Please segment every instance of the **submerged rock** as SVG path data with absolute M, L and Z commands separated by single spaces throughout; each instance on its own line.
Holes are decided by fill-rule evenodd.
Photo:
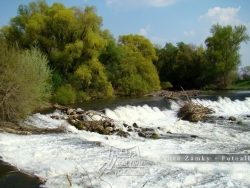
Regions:
M 228 120 L 232 121 L 236 121 L 236 118 L 234 116 L 230 116 Z
M 128 131 L 129 132 L 133 132 L 133 129 L 132 128 L 128 128 L 127 132 Z
M 139 128 L 139 126 L 135 123 L 133 123 L 133 127 L 135 128 Z
M 128 127 L 128 125 L 124 123 L 123 125 L 124 127 Z
M 146 138 L 146 134 L 142 132 L 138 132 L 138 136 Z
M 131 135 L 129 133 L 122 130 L 119 130 L 117 134 L 118 135 L 122 137 L 128 138 L 127 137 Z
M 191 138 L 198 138 L 198 136 L 196 135 L 190 135 Z

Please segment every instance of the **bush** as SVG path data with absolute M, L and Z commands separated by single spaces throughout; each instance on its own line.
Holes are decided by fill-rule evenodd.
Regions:
M 63 82 L 63 78 L 62 77 L 59 73 L 55 72 L 54 72 L 52 76 L 53 87 L 53 91 L 55 91 L 61 86 Z
M 75 102 L 76 98 L 76 94 L 71 85 L 69 84 L 65 84 L 67 85 L 64 85 L 58 88 L 54 94 L 54 101 L 60 104 L 67 104 Z
M 166 81 L 168 82 L 162 82 L 161 85 L 162 89 L 167 90 L 174 87 L 173 86 L 170 82 Z
M 48 66 L 48 62 L 46 57 L 41 52 L 36 49 L 21 51 L 17 49 L 9 48 L 0 40 L 0 106 L 0 120 L 9 121 L 17 121 L 21 118 L 23 118 L 32 113 L 36 110 L 47 105 L 50 99 L 51 95 L 51 71 Z
M 89 101 L 91 98 L 87 93 L 80 91 L 78 92 L 77 93 L 77 100 L 80 101 Z

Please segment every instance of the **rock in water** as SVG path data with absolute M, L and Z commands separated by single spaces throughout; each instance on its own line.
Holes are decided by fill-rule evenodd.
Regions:
M 236 121 L 236 118 L 234 116 L 230 116 L 229 119 L 231 121 Z
M 146 138 L 146 134 L 145 134 L 142 132 L 138 132 L 138 136 Z
M 135 123 L 133 123 L 133 127 L 135 128 L 139 128 L 139 126 Z

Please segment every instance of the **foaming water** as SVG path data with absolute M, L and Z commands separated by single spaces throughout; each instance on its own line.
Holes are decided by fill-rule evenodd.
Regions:
M 159 139 L 140 138 L 136 132 L 131 132 L 129 137 L 125 138 L 114 135 L 107 136 L 85 131 L 80 131 L 68 124 L 66 120 L 55 120 L 50 117 L 52 115 L 63 115 L 56 111 L 51 114 L 35 114 L 27 119 L 26 123 L 40 127 L 47 128 L 53 128 L 63 126 L 69 132 L 61 134 L 33 135 L 22 136 L 3 133 L 0 134 L 0 156 L 2 156 L 4 161 L 9 162 L 30 173 L 33 173 L 47 180 L 45 187 L 69 187 L 68 175 L 72 183 L 72 187 L 129 187 L 133 188 L 140 187 L 216 187 L 220 188 L 229 187 L 250 187 L 250 167 L 249 162 L 239 163 L 171 163 L 165 159 L 168 154 L 211 154 L 244 153 L 248 154 L 250 151 L 250 136 L 249 131 L 250 121 L 246 118 L 250 111 L 250 98 L 240 101 L 224 97 L 214 101 L 203 99 L 198 99 L 193 101 L 215 110 L 213 116 L 217 117 L 222 116 L 228 117 L 232 115 L 243 121 L 244 125 L 241 126 L 227 120 L 217 123 L 207 123 L 203 122 L 193 123 L 187 121 L 179 120 L 176 114 L 180 107 L 180 105 L 173 101 L 167 101 L 165 107 L 161 106 L 153 105 L 164 99 L 153 99 L 157 101 L 137 104 L 127 104 L 105 109 L 105 114 L 109 117 L 113 119 L 117 127 L 125 130 L 123 123 L 130 125 L 134 123 L 143 128 L 153 128 L 157 134 L 162 137 Z M 137 148 L 140 156 L 140 160 L 148 161 L 148 165 L 144 166 L 145 172 L 139 176 L 119 176 L 115 175 L 116 169 L 113 164 L 115 163 L 111 155 L 112 148 L 126 149 L 133 148 Z M 191 138 L 185 135 L 197 135 Z M 168 136 L 172 136 L 170 140 Z
M 192 101 L 201 104 L 210 108 L 216 112 L 214 114 L 217 116 L 223 116 L 221 115 L 229 116 L 236 115 L 234 116 L 250 115 L 250 97 L 246 97 L 244 101 L 236 100 L 231 100 L 231 99 L 227 97 L 221 98 L 223 97 L 219 97 L 217 101 L 205 100 L 199 100 L 201 99 L 194 100 Z

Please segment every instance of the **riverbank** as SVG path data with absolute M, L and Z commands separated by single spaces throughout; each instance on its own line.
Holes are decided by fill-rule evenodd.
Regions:
M 249 79 L 247 80 L 237 80 L 232 83 L 227 89 L 236 90 L 250 90 L 250 81 Z
M 40 186 L 41 185 L 45 183 L 45 181 L 41 179 L 36 176 L 27 174 L 27 173 L 22 172 L 17 168 L 9 164 L 2 161 L 0 157 L 0 187 L 3 188 L 19 188 L 23 187 L 28 188 L 39 188 Z
M 61 133 L 66 131 L 61 127 L 53 129 L 42 128 L 38 128 L 30 126 L 21 126 L 17 123 L 9 122 L 0 121 L 0 133 L 3 132 L 15 134 L 27 135 L 34 134 L 40 134 L 57 133 Z

